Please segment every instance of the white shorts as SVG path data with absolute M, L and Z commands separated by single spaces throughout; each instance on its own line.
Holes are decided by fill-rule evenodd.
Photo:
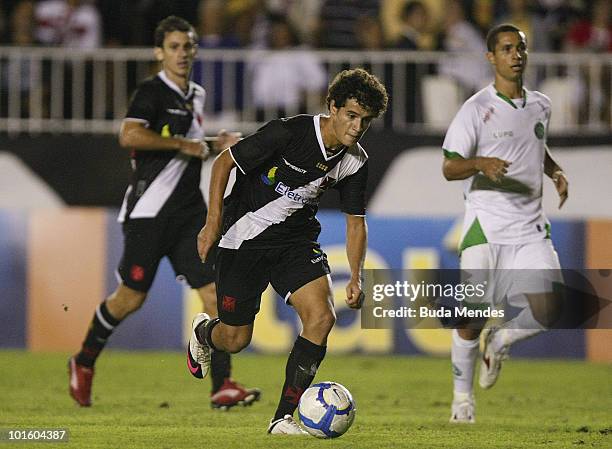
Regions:
M 559 259 L 550 239 L 546 239 L 530 243 L 517 245 L 482 244 L 470 247 L 464 250 L 461 255 L 460 267 L 463 272 L 464 279 L 470 278 L 470 283 L 479 283 L 486 282 L 486 293 L 485 298 L 473 298 L 469 301 L 497 305 L 506 300 L 510 304 L 517 307 L 524 307 L 528 304 L 524 295 L 542 293 L 548 293 L 554 291 L 554 285 L 563 281 Z

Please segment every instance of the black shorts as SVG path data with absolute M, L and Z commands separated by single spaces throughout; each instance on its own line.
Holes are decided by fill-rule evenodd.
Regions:
M 219 248 L 216 261 L 216 270 L 217 306 L 220 320 L 227 325 L 239 326 L 253 323 L 260 307 L 261 295 L 270 283 L 279 295 L 288 303 L 292 293 L 311 281 L 330 273 L 326 255 L 317 243 L 309 243 L 302 245 L 270 249 L 240 249 L 236 250 Z
M 118 268 L 119 275 L 125 285 L 137 291 L 148 292 L 154 279 L 159 263 L 163 257 L 168 256 L 178 280 L 184 280 L 193 288 L 199 288 L 215 281 L 213 258 L 209 258 L 210 262 L 203 264 L 197 252 L 197 236 L 205 221 L 205 213 L 199 211 L 190 215 L 152 218 L 130 219 L 123 224 L 124 242 L 124 252 Z

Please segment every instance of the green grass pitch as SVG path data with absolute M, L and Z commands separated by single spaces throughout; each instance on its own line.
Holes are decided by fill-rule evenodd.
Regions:
M 14 445 L 0 442 L 0 447 L 116 448 L 318 448 L 322 447 L 345 448 L 551 448 L 612 448 L 612 366 L 574 361 L 509 360 L 505 365 L 498 384 L 489 391 L 477 391 L 477 425 L 448 425 L 451 385 L 449 360 L 443 358 L 371 356 L 327 356 L 315 380 L 334 380 L 347 386 L 355 397 L 358 409 L 355 423 L 348 433 L 336 440 L 318 440 L 312 437 L 268 436 L 265 431 L 276 404 L 284 370 L 285 356 L 240 355 L 234 358 L 235 377 L 244 383 L 263 388 L 262 400 L 253 406 L 224 412 L 210 410 L 208 401 L 210 382 L 194 379 L 188 374 L 182 353 L 108 351 L 99 359 L 94 386 L 94 407 L 87 409 L 77 408 L 67 394 L 66 354 L 42 354 L 0 350 L 0 428 L 56 427 L 69 428 L 70 442 L 61 444 L 19 443 Z

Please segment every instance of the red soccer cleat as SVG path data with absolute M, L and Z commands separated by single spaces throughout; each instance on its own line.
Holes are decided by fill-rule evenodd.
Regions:
M 91 406 L 91 392 L 94 369 L 77 364 L 74 357 L 71 357 L 68 362 L 69 386 L 69 391 L 71 396 L 80 406 L 87 407 Z
M 246 388 L 233 380 L 227 377 L 219 390 L 211 395 L 211 405 L 213 409 L 227 410 L 232 407 L 237 405 L 248 406 L 259 400 L 262 392 L 256 388 Z

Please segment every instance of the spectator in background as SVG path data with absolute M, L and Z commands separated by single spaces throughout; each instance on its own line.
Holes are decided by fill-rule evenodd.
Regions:
M 39 42 L 45 45 L 61 46 L 75 48 L 99 48 L 102 43 L 102 30 L 100 14 L 93 2 L 84 0 L 43 0 L 35 5 L 36 37 Z
M 564 48 L 565 40 L 569 30 L 579 18 L 580 12 L 573 0 L 539 0 L 543 8 L 545 28 L 547 31 L 547 37 L 550 43 L 552 51 L 560 51 Z
M 323 92 L 327 84 L 327 76 L 322 64 L 313 53 L 304 48 L 298 49 L 299 42 L 296 34 L 285 16 L 275 16 L 270 19 L 271 24 L 268 39 L 269 51 L 264 54 L 257 54 L 251 64 L 253 96 L 258 121 L 269 120 L 271 117 L 293 115 L 307 111 L 315 113 L 309 105 L 321 105 Z
M 612 6 L 609 0 L 597 0 L 591 5 L 590 18 L 579 21 L 569 30 L 566 40 L 565 49 L 569 52 L 576 52 L 599 53 L 612 52 L 612 29 L 611 18 Z M 582 76 L 577 97 L 583 99 L 580 109 L 579 117 L 584 118 L 588 117 L 591 122 L 597 122 L 610 123 L 611 118 L 610 89 L 612 75 L 609 66 L 604 65 L 599 73 L 588 72 L 586 68 L 582 70 Z M 588 113 L 594 109 L 598 115 L 594 118 Z M 595 79 L 591 76 L 595 74 Z
M 402 34 L 396 45 L 398 49 L 414 51 L 423 49 L 422 37 L 428 26 L 428 12 L 424 4 L 420 1 L 410 1 L 405 4 L 401 13 L 402 23 Z M 406 65 L 405 85 L 406 99 L 405 119 L 409 123 L 415 123 L 422 115 L 422 107 L 420 83 L 421 83 L 420 75 L 427 73 L 427 67 L 423 67 L 423 70 L 418 71 L 416 63 L 410 63 Z
M 28 58 L 23 59 L 10 57 L 5 64 L 1 65 L 0 77 L 2 81 L 1 88 L 1 116 L 28 118 L 30 114 L 29 102 L 31 90 L 31 77 L 39 78 L 34 82 L 34 89 L 43 89 L 43 85 L 40 81 L 40 73 L 33 73 L 34 68 Z M 34 0 L 21 0 L 11 10 L 8 26 L 9 33 L 8 40 L 11 45 L 25 47 L 35 44 L 33 24 L 34 10 Z M 15 89 L 15 80 L 19 80 L 18 93 Z M 43 102 L 43 107 L 48 103 Z M 9 91 L 10 87 L 14 90 Z
M 508 14 L 502 17 L 498 22 L 501 23 L 511 23 L 521 29 L 525 34 L 530 50 L 536 52 L 545 52 L 550 51 L 551 45 L 549 41 L 545 23 L 541 17 L 533 11 L 530 10 L 530 3 L 526 0 L 507 0 L 506 3 L 508 7 Z
M 440 40 L 442 50 L 452 53 L 462 53 L 455 56 L 449 55 L 439 66 L 440 73 L 455 79 L 469 94 L 487 85 L 490 71 L 481 55 L 487 52 L 482 37 L 474 25 L 468 22 L 465 17 L 465 11 L 460 0 L 451 0 L 447 4 L 444 21 L 444 30 Z M 468 56 L 471 52 L 474 56 Z
M 421 37 L 426 30 L 428 25 L 428 12 L 422 2 L 418 1 L 411 1 L 406 3 L 400 14 L 402 22 L 401 34 L 396 44 L 396 48 L 408 50 L 418 50 L 422 49 Z
M 322 6 L 320 16 L 319 41 L 319 46 L 323 48 L 338 49 L 354 49 L 358 48 L 360 44 L 356 34 L 357 29 L 355 25 L 360 17 L 365 16 L 379 16 L 379 0 L 325 0 Z
M 225 62 L 217 60 L 205 60 L 199 59 L 194 62 L 192 78 L 196 83 L 209 85 L 212 97 L 212 110 L 215 115 L 222 112 L 231 113 L 236 110 L 242 109 L 244 93 L 244 62 Z M 203 50 L 212 49 L 229 49 L 241 47 L 241 39 L 233 26 L 235 15 L 230 16 L 227 12 L 227 4 L 222 0 L 202 0 L 199 6 L 199 33 L 201 37 L 199 43 L 199 48 Z M 229 93 L 229 98 L 225 98 Z
M 288 4 L 286 14 L 290 22 L 297 32 L 302 43 L 312 46 L 316 45 L 316 35 L 319 25 L 319 18 L 323 0 L 285 0 Z
M 572 51 L 593 52 L 597 53 L 606 52 L 612 52 L 612 35 L 611 12 L 612 6 L 609 0 L 597 0 L 592 4 L 591 9 L 590 19 L 586 18 L 575 23 L 569 30 L 566 41 L 566 51 Z

